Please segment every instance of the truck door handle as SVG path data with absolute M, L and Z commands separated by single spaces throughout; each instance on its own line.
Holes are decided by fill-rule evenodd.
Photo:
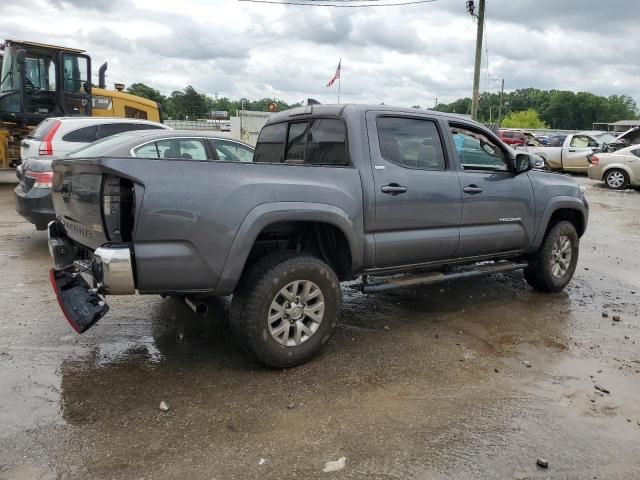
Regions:
M 573 149 L 569 149 L 568 152 L 574 152 L 577 150 Z
M 483 188 L 479 187 L 475 184 L 471 184 L 463 188 L 463 192 L 470 194 L 478 194 L 483 192 Z
M 407 191 L 407 187 L 399 185 L 400 184 L 395 183 L 391 183 L 391 184 L 384 186 L 381 187 L 381 191 L 384 193 L 390 194 L 394 196 L 402 193 L 406 193 Z

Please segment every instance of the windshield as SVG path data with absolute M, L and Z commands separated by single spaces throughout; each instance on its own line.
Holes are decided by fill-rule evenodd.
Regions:
M 7 47 L 5 50 L 2 65 L 2 70 L 0 78 L 0 93 L 19 90 L 19 78 L 16 59 L 16 47 Z
M 51 56 L 44 52 L 33 52 L 29 51 L 26 56 L 24 65 L 25 79 L 25 90 L 28 92 L 45 90 L 46 91 L 56 91 L 56 66 Z M 16 55 L 19 47 L 11 45 L 5 49 L 0 80 L 0 93 L 16 91 L 20 90 L 20 78 Z
M 126 142 L 131 136 L 130 132 L 126 132 L 101 139 L 75 151 L 66 156 L 70 158 L 85 158 L 98 157 L 106 155 L 114 148 Z
M 593 136 L 600 141 L 608 144 L 613 142 L 617 139 L 614 135 L 604 132 L 606 133 L 597 134 Z

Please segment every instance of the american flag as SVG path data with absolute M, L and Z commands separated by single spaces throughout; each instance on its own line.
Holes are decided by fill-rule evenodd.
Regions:
M 327 84 L 328 85 L 325 86 L 330 87 L 334 84 L 334 82 L 340 78 L 341 72 L 341 58 L 338 65 L 338 66 L 334 75 Z

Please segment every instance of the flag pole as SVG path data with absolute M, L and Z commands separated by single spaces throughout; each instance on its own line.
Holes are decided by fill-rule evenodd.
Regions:
M 338 104 L 340 104 L 341 86 L 341 76 L 342 78 L 341 69 L 341 57 L 339 62 L 340 70 L 340 74 L 338 80 L 339 84 L 338 89 Z

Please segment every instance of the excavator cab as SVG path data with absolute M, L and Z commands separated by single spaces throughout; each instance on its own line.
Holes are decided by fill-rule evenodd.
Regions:
M 22 42 L 7 40 L 4 44 L 3 58 L 0 76 L 0 120 L 17 124 L 25 127 L 36 125 L 45 118 L 53 116 L 82 115 L 91 116 L 91 59 L 80 50 L 29 42 Z

